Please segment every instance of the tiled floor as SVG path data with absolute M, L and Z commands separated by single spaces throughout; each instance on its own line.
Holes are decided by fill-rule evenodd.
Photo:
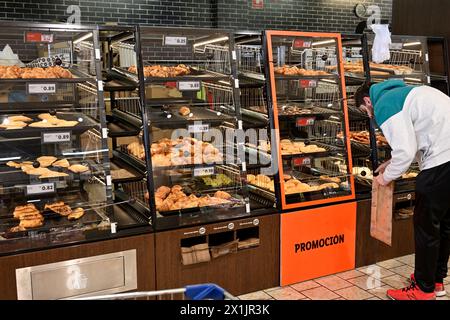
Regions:
M 240 299 L 251 300 L 360 300 L 387 300 L 386 291 L 393 288 L 402 288 L 409 284 L 408 278 L 414 270 L 414 255 L 405 256 L 381 262 L 374 265 L 361 268 L 337 274 L 303 282 L 284 287 L 277 287 L 244 295 L 239 297 Z M 438 298 L 438 300 L 450 300 L 450 276 L 444 281 L 447 285 L 447 296 L 442 298 Z

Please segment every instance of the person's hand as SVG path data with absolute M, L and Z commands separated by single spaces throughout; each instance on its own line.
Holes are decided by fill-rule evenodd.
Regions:
M 391 160 L 389 160 L 380 165 L 378 167 L 375 171 L 375 173 L 384 173 L 386 169 L 386 168 L 391 162 Z
M 370 107 L 363 105 L 362 105 L 359 107 L 360 111 L 361 111 L 367 114 L 369 118 L 373 118 L 373 109 Z
M 379 185 L 384 186 L 386 186 L 390 183 L 384 179 L 384 177 L 383 173 L 380 173 L 379 175 L 375 177 L 375 179 Z

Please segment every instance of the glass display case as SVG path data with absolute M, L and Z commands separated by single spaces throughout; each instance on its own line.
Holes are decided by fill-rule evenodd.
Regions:
M 349 130 L 345 88 L 341 38 L 339 34 L 332 34 L 274 31 L 266 31 L 267 53 L 267 77 L 270 81 L 270 99 L 277 145 L 275 157 L 278 161 L 279 197 L 282 209 L 289 209 L 354 199 L 354 194 L 350 145 L 348 134 Z
M 147 174 L 144 180 L 134 182 L 125 193 L 127 197 L 134 198 L 141 211 L 147 212 L 155 229 L 163 229 L 240 217 L 250 214 L 249 200 L 245 184 L 246 168 L 244 145 L 240 142 L 245 134 L 240 116 L 239 85 L 236 67 L 236 54 L 233 36 L 228 32 L 216 29 L 192 29 L 140 27 L 136 48 L 140 48 L 141 57 L 135 66 L 114 67 L 115 72 L 136 83 L 139 87 L 142 106 L 142 133 L 135 141 L 119 146 L 116 152 L 117 156 Z
M 3 51 L 0 57 L 0 248 L 0 254 L 17 250 L 46 246 L 62 242 L 81 241 L 104 233 L 111 234 L 112 192 L 107 137 L 98 28 L 80 26 L 6 22 L 1 24 L 0 37 Z

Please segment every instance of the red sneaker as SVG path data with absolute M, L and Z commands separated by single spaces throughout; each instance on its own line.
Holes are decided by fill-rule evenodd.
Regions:
M 435 291 L 436 297 L 441 297 L 446 296 L 446 291 L 443 283 L 435 283 Z M 410 277 L 411 282 L 415 282 L 415 280 L 414 273 L 412 273 Z
M 433 291 L 433 293 L 426 293 L 421 290 L 416 284 L 415 282 L 412 282 L 410 286 L 402 289 L 394 290 L 388 290 L 387 292 L 387 296 L 393 300 L 434 300 L 436 299 L 436 295 Z

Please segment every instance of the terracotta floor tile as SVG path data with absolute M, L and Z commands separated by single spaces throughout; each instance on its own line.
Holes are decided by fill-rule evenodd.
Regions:
M 374 277 L 377 277 L 378 273 L 380 278 L 383 278 L 395 275 L 395 273 L 378 265 L 369 265 L 371 266 L 364 267 L 357 269 L 358 271 L 362 272 L 367 275 Z
M 271 296 L 277 300 L 299 300 L 305 298 L 305 296 L 299 292 L 290 287 L 286 287 L 279 289 L 270 291 L 269 293 Z
M 351 270 L 349 271 L 348 271 L 337 274 L 335 275 L 345 280 L 356 278 L 364 275 L 365 274 L 357 270 Z
M 291 285 L 292 288 L 300 292 L 310 289 L 315 288 L 320 286 L 321 285 L 312 280 L 311 281 L 307 281 Z
M 404 265 L 404 266 L 397 267 L 395 268 L 391 268 L 390 271 L 394 272 L 397 274 L 398 274 L 407 278 L 410 278 L 411 274 L 414 273 L 414 269 L 412 266 L 408 265 Z
M 283 287 L 272 287 L 274 288 L 265 289 L 264 291 L 267 293 L 271 291 L 280 289 Z
M 398 289 L 403 288 L 409 285 L 409 280 L 405 277 L 404 277 L 397 274 L 389 277 L 387 277 L 382 279 L 382 281 L 393 288 Z
M 340 297 L 336 294 L 324 287 L 318 287 L 316 288 L 310 289 L 302 292 L 303 294 L 312 300 L 330 300 L 335 299 Z
M 259 291 L 255 292 L 239 296 L 239 299 L 242 300 L 270 300 L 272 297 L 263 291 Z
M 387 260 L 380 262 L 379 262 L 376 264 L 386 269 L 389 269 L 397 267 L 402 266 L 405 264 L 401 262 L 396 259 L 389 259 L 391 260 Z
M 411 265 L 409 266 L 414 266 L 415 260 L 415 255 L 408 255 L 401 257 L 395 259 L 406 264 Z
M 334 275 L 330 276 L 329 276 L 321 278 L 315 280 L 316 282 L 332 291 L 335 291 L 344 288 L 352 286 L 352 284 L 345 280 L 338 277 Z
M 365 300 L 383 300 L 378 297 L 372 297 L 370 298 Z
M 355 286 L 354 286 L 346 288 L 335 291 L 335 293 L 336 293 L 348 300 L 364 300 L 373 297 L 373 295 L 364 290 Z
M 367 291 L 371 294 L 372 294 L 377 297 L 383 300 L 390 300 L 387 296 L 386 294 L 387 290 L 392 289 L 392 287 L 388 286 L 384 286 L 380 288 L 377 288 L 373 289 Z
M 380 279 L 378 279 L 364 275 L 364 276 L 352 279 L 347 280 L 353 284 L 364 290 L 379 288 L 385 285 Z

